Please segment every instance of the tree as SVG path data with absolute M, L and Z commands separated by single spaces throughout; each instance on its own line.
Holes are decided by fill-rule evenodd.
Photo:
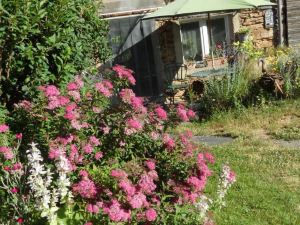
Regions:
M 27 98 L 34 97 L 36 92 L 37 86 L 49 83 L 61 85 L 67 82 L 75 73 L 105 60 L 109 57 L 110 53 L 107 36 L 108 32 L 108 23 L 99 17 L 99 11 L 101 7 L 101 2 L 93 0 L 0 0 L 0 90 L 1 102 L 10 106 L 18 100 L 22 98 Z

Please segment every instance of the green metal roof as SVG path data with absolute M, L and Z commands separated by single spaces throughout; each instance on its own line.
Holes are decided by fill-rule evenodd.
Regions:
M 247 9 L 265 6 L 277 5 L 266 0 L 176 0 L 148 15 L 142 19 L 150 19 L 166 17 L 172 17 L 188 15 L 204 13 L 221 11 L 225 11 L 243 9 Z
M 250 5 L 252 5 L 254 7 L 259 7 L 276 5 L 278 4 L 273 3 L 268 0 L 241 0 L 243 1 Z

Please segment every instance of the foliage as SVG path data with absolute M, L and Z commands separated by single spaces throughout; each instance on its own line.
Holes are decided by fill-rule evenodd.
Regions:
M 177 136 L 166 133 L 167 127 L 171 123 L 175 125 L 182 121 L 186 122 L 195 117 L 195 113 L 183 105 L 179 105 L 168 113 L 161 106 L 153 105 L 147 108 L 143 105 L 143 99 L 136 97 L 128 85 L 136 84 L 131 71 L 118 65 L 100 81 L 94 84 L 90 79 L 78 76 L 64 88 L 58 88 L 53 85 L 39 86 L 40 94 L 34 102 L 22 101 L 16 105 L 11 128 L 22 135 L 18 140 L 19 145 L 14 148 L 12 144 L 1 147 L 0 153 L 1 161 L 7 167 L 2 167 L 0 174 L 6 187 L 2 187 L 1 212 L 0 223 L 13 224 L 17 218 L 29 224 L 121 224 L 200 224 L 208 217 L 208 211 L 223 205 L 224 197 L 228 189 L 235 180 L 235 174 L 225 165 L 221 174 L 217 201 L 210 200 L 204 193 L 211 176 L 218 174 L 207 166 L 216 163 L 212 154 L 201 150 L 190 139 L 193 135 L 187 131 Z M 9 182 L 16 172 L 12 169 L 16 163 L 22 165 L 18 179 L 24 182 Z M 19 206 L 22 200 L 12 200 L 17 196 L 28 201 L 27 208 L 21 208 L 17 211 L 7 205 Z M 2 135 L 9 136 L 6 125 L 2 124 Z
M 273 72 L 278 73 L 282 75 L 284 79 L 283 92 L 284 92 L 286 97 L 293 97 L 299 94 L 300 86 L 300 67 L 299 69 L 300 61 L 300 54 L 298 50 L 297 49 L 285 48 L 279 48 L 277 49 L 270 49 L 267 53 L 266 61 L 268 65 L 268 69 Z
M 225 71 L 223 76 L 209 78 L 206 82 L 204 95 L 200 100 L 203 113 L 211 114 L 212 112 L 227 110 L 231 108 L 236 108 L 240 109 L 245 106 L 262 105 L 267 104 L 279 98 L 294 98 L 300 95 L 300 58 L 299 51 L 286 48 L 269 49 L 268 52 L 264 53 L 256 48 L 250 40 L 243 43 L 236 43 L 237 49 L 237 60 L 234 65 L 230 67 L 232 69 Z M 261 66 L 261 56 L 265 56 L 267 67 L 266 69 L 268 74 L 275 74 L 283 77 L 283 95 L 277 96 L 276 94 L 264 89 L 259 80 L 263 74 Z
M 0 124 L 6 123 L 4 122 L 7 120 L 8 116 L 8 112 L 6 108 L 4 106 L 0 105 Z
M 281 129 L 276 131 L 272 134 L 275 138 L 279 139 L 288 140 L 286 141 L 295 140 L 300 140 L 300 127 L 296 126 L 288 126 L 290 127 L 285 127 Z
M 0 90 L 1 100 L 5 103 L 11 104 L 22 98 L 36 95 L 36 86 L 50 83 L 61 84 L 66 83 L 75 73 L 105 60 L 109 55 L 110 51 L 108 47 L 107 36 L 108 29 L 106 22 L 99 17 L 99 13 L 100 5 L 98 1 L 90 0 L 62 0 L 58 1 L 34 0 L 3 0 L 0 3 L 0 78 L 1 85 Z
M 213 77 L 207 80 L 205 86 L 205 90 L 204 95 L 200 101 L 204 111 L 208 113 L 212 113 L 214 111 L 218 111 L 227 110 L 234 107 L 239 107 L 243 105 L 244 101 L 250 93 L 251 86 L 253 85 L 254 75 L 253 77 L 252 72 L 247 63 L 244 64 L 240 63 L 240 65 L 232 71 L 228 71 L 223 77 Z
M 250 58 L 251 59 L 256 59 L 263 56 L 263 51 L 256 48 L 252 40 L 247 40 L 243 42 L 235 42 L 234 44 L 240 53 Z
M 243 34 L 251 33 L 250 32 L 250 28 L 248 27 L 241 27 L 238 32 L 238 33 Z

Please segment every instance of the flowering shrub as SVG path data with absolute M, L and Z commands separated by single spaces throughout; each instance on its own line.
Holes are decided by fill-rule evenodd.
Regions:
M 267 70 L 282 75 L 284 81 L 282 89 L 285 97 L 295 97 L 298 95 L 300 87 L 300 76 L 299 62 L 300 64 L 299 57 L 299 53 L 298 49 L 284 48 L 279 48 L 277 49 L 270 49 L 267 54 L 266 59 Z
M 0 156 L 3 163 L 1 173 L 6 175 L 2 179 L 4 195 L 8 200 L 1 209 L 8 216 L 4 218 L 11 223 L 66 224 L 111 224 L 112 222 L 122 224 L 173 224 L 181 221 L 187 224 L 202 224 L 206 219 L 211 202 L 204 194 L 205 188 L 210 176 L 216 175 L 209 167 L 216 162 L 213 155 L 207 152 L 201 152 L 191 140 L 192 133 L 188 131 L 177 136 L 165 132 L 168 125 L 192 119 L 197 115 L 183 105 L 179 105 L 168 113 L 159 105 L 144 106 L 142 98 L 137 97 L 128 86 L 136 83 L 131 71 L 121 66 L 115 66 L 110 74 L 106 75 L 105 79 L 95 83 L 78 76 L 63 89 L 50 85 L 38 87 L 42 95 L 33 102 L 23 101 L 15 106 L 14 124 L 16 132 L 23 134 L 17 137 L 18 144 L 14 151 L 8 144 L 1 147 Z M 228 175 L 229 166 L 220 183 L 220 196 L 217 201 L 223 202 L 226 191 L 235 180 L 233 171 Z M 15 179 L 23 182 L 12 186 L 10 180 L 15 176 L 11 169 L 16 167 L 21 171 Z M 2 123 L 0 135 L 7 135 L 8 127 Z M 7 207 L 11 202 L 18 210 Z
M 262 51 L 256 47 L 255 46 L 252 40 L 246 40 L 248 41 L 240 42 L 235 42 L 234 45 L 237 49 L 237 51 L 241 53 L 246 55 L 246 56 L 250 58 L 255 59 L 259 58 L 263 56 L 263 51 Z

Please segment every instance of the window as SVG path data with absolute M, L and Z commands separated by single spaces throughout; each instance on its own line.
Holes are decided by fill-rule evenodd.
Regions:
M 217 46 L 223 46 L 226 42 L 226 32 L 225 19 L 223 18 L 219 18 L 211 21 L 212 37 L 212 45 L 214 50 Z
M 191 23 L 188 23 L 181 26 L 182 37 L 182 41 L 183 55 L 185 60 L 192 61 L 199 61 L 203 59 L 202 48 L 201 39 L 199 29 L 199 22 L 195 22 Z
M 181 36 L 182 48 L 183 56 L 185 61 L 202 61 L 204 57 L 210 54 L 210 51 L 214 51 L 216 47 L 224 46 L 228 39 L 228 28 L 226 22 L 226 16 L 221 18 L 217 18 L 210 21 L 211 31 L 212 36 L 210 39 L 208 28 L 208 21 L 204 20 L 195 22 L 181 23 Z

